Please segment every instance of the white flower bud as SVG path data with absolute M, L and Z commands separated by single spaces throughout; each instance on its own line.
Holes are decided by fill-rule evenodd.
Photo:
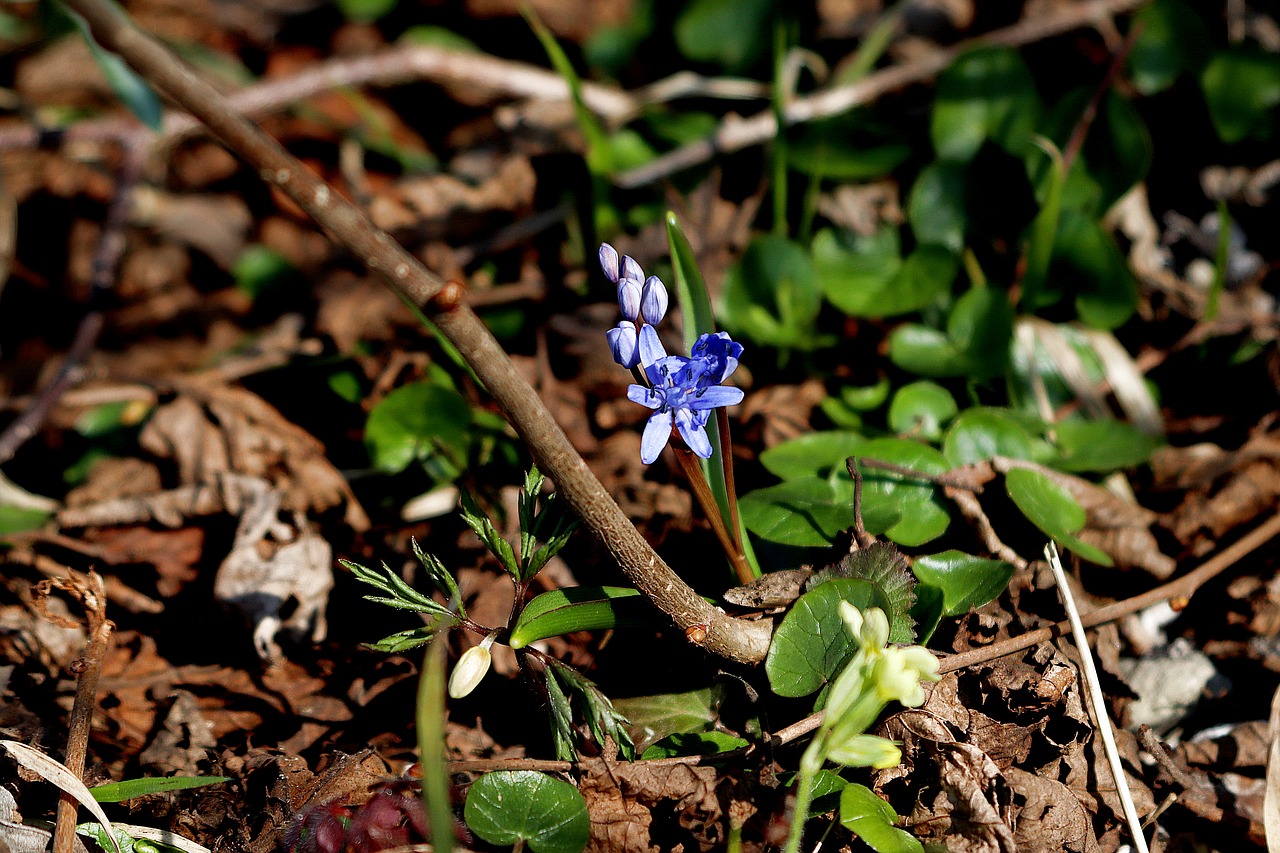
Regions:
M 478 685 L 490 668 L 492 659 L 490 648 L 497 633 L 489 635 L 478 645 L 466 650 L 458 661 L 451 675 L 448 686 L 448 693 L 451 698 L 460 699 L 470 694 Z

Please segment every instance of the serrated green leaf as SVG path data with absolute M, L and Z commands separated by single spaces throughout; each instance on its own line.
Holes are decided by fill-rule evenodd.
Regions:
M 838 578 L 851 578 L 871 581 L 885 594 L 889 607 L 885 609 L 890 625 L 890 642 L 909 644 L 915 641 L 914 625 L 910 613 L 915 601 L 914 588 L 916 584 L 906 560 L 892 543 L 876 542 L 868 547 L 848 554 L 838 562 L 815 573 L 805 584 L 805 590 L 814 588 L 827 580 Z
M 398 653 L 423 646 L 432 640 L 444 626 L 440 626 L 433 624 L 392 634 L 376 642 L 363 645 L 371 650 L 386 653 Z

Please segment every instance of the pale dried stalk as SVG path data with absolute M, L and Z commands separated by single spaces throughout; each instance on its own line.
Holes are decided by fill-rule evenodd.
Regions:
M 1133 842 L 1139 853 L 1149 853 L 1141 821 L 1134 804 L 1115 740 L 1112 722 L 1106 708 L 1106 698 L 1102 691 L 1088 638 L 1055 545 L 1052 541 L 1044 549 L 1070 621 L 1074 638 L 1082 665 L 1082 674 L 1093 708 L 1096 728 L 1102 739 L 1104 749 L 1126 820 L 1129 824 Z

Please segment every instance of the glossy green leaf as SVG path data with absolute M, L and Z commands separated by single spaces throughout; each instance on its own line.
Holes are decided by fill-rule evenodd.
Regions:
M 820 285 L 828 300 L 847 315 L 866 317 L 886 317 L 919 310 L 935 303 L 948 292 L 958 270 L 958 262 L 954 254 L 940 245 L 920 245 L 906 258 L 901 257 L 899 236 L 895 228 L 887 226 L 871 235 L 861 235 L 838 229 L 824 229 L 815 237 L 812 248 L 814 264 Z
M 793 479 L 805 476 L 825 476 L 835 470 L 843 470 L 847 457 L 861 455 L 861 448 L 869 441 L 858 433 L 850 431 L 820 431 L 805 434 L 764 450 L 759 457 L 761 464 L 770 472 L 782 479 Z
M 772 28 L 770 22 L 773 10 L 773 0 L 692 0 L 676 18 L 674 32 L 677 47 L 685 58 L 699 62 L 713 62 L 731 72 L 742 72 L 763 55 L 770 42 Z
M 464 808 L 464 817 L 469 828 L 490 844 L 509 846 L 522 842 L 534 853 L 581 853 L 589 839 L 590 822 L 583 796 L 573 785 L 536 771 L 498 771 L 481 776 L 469 789 Z
M 966 613 L 972 608 L 980 607 L 1000 595 L 1007 586 L 1015 570 L 1013 565 L 1005 561 L 981 558 L 955 550 L 949 550 L 937 554 L 921 556 L 915 559 L 913 571 L 922 584 L 941 590 L 943 597 L 941 615 L 956 616 Z
M 719 719 L 719 711 L 723 696 L 720 687 L 708 687 L 691 691 L 626 698 L 613 701 L 615 708 L 629 719 L 637 742 L 652 742 L 676 733 L 701 732 L 713 729 Z
M 644 751 L 641 758 L 645 760 L 677 757 L 678 756 L 699 756 L 720 754 L 749 746 L 750 742 L 742 738 L 716 731 L 674 733 L 657 742 Z
M 1040 111 L 1040 101 L 1031 73 L 1015 50 L 1003 47 L 978 48 L 961 56 L 939 78 L 930 131 L 935 150 L 942 159 L 963 162 L 971 161 L 986 140 L 990 140 L 1016 157 L 1026 152 Z
M 765 670 L 774 692 L 782 696 L 799 697 L 814 694 L 838 674 L 858 648 L 839 615 L 839 602 L 846 601 L 863 610 L 876 606 L 888 613 L 889 603 L 883 592 L 873 582 L 857 579 L 836 579 L 819 585 L 799 598 L 777 629 L 765 661 Z
M 394 390 L 379 402 L 370 413 L 365 427 L 365 441 L 375 468 L 388 473 L 399 473 L 415 461 L 429 458 L 441 448 L 464 448 L 471 419 L 470 409 L 465 399 L 455 391 L 432 382 L 417 382 Z
M 575 631 L 601 630 L 643 624 L 652 620 L 654 608 L 637 589 L 605 586 L 559 588 L 542 593 L 529 602 L 522 611 L 510 635 L 509 644 L 512 648 L 519 649 L 539 640 Z
M 989 407 L 974 407 L 965 410 L 951 423 L 943 442 L 943 454 L 952 465 L 959 466 L 987 460 L 997 455 L 1029 460 L 1034 458 L 1033 437 L 1019 417 L 1009 410 Z
M 783 544 L 805 547 L 828 547 L 838 534 L 853 526 L 853 483 L 846 477 L 834 480 L 816 477 L 801 477 L 777 485 L 752 491 L 740 499 L 740 514 L 747 529 L 764 539 Z M 889 524 L 901 517 L 895 510 L 890 517 Z M 870 530 L 874 523 L 868 517 L 867 525 Z M 877 519 L 878 527 L 886 520 Z
M 856 783 L 849 783 L 842 791 L 840 802 L 840 820 L 842 825 L 854 834 L 877 853 L 923 853 L 924 849 L 920 841 L 909 833 L 895 825 L 900 818 L 888 803 L 883 800 L 867 787 Z
M 737 263 L 726 272 L 720 315 L 727 328 L 761 343 L 782 348 L 811 349 L 820 343 L 814 325 L 821 306 L 822 295 L 809 254 L 798 245 L 782 237 L 764 236 L 753 240 Z
M 146 777 L 96 785 L 89 789 L 95 800 L 101 803 L 115 803 L 155 793 L 204 787 L 228 781 L 231 777 L 217 776 L 175 776 L 171 777 Z
M 1138 92 L 1147 95 L 1166 89 L 1183 73 L 1199 74 L 1208 58 L 1211 47 L 1206 22 L 1182 0 L 1155 0 L 1135 13 L 1130 26 L 1139 30 L 1128 58 L 1129 76 Z
M 915 588 L 916 600 L 910 611 L 910 615 L 915 622 L 916 630 L 916 642 L 920 644 L 926 644 L 933 634 L 940 622 L 943 614 L 944 592 L 938 587 L 923 583 L 917 583 Z
M 1248 138 L 1269 139 L 1275 127 L 1277 108 L 1280 104 L 1280 56 L 1247 47 L 1237 47 L 1214 55 L 1201 75 L 1201 84 L 1214 126 L 1223 142 L 1234 143 Z
M 890 429 L 895 432 L 930 441 L 941 439 L 943 427 L 958 413 L 958 407 L 950 392 L 938 384 L 925 380 L 905 385 L 896 392 L 889 407 L 888 422 Z
M 939 245 L 957 254 L 964 248 L 967 219 L 965 204 L 966 187 L 963 168 L 953 163 L 940 160 L 925 167 L 919 174 L 908 198 L 907 214 L 915 239 L 918 243 Z
M 884 535 L 900 545 L 917 546 L 932 540 L 943 534 L 949 525 L 950 516 L 938 499 L 932 484 L 895 473 L 863 466 L 863 510 L 866 527 L 871 532 Z M 912 440 L 892 438 L 882 438 L 867 442 L 862 451 L 862 456 L 929 474 L 941 474 L 950 469 L 947 459 L 936 449 Z M 897 518 L 886 525 L 884 519 L 892 518 L 896 514 Z
M 1098 549 L 1078 539 L 1076 535 L 1086 524 L 1086 512 L 1066 490 L 1038 471 L 1018 468 L 1010 471 L 1005 475 L 1005 484 L 1008 494 L 1024 515 L 1044 533 L 1082 558 L 1104 566 L 1113 566 L 1111 559 Z
M 1055 425 L 1053 431 L 1058 453 L 1052 467 L 1071 472 L 1108 472 L 1116 469 L 1129 468 L 1146 463 L 1154 451 L 1165 443 L 1160 439 L 1143 433 L 1130 424 L 1114 420 L 1095 421 L 1066 421 Z

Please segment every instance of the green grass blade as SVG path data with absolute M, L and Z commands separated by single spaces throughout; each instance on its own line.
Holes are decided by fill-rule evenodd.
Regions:
M 451 853 L 454 849 L 454 816 L 451 808 L 450 785 L 445 756 L 445 665 L 447 632 L 441 632 L 429 645 L 426 652 L 417 696 L 416 723 L 421 768 L 423 806 L 430 820 L 432 849 L 438 853 Z
M 174 777 L 156 777 L 132 779 L 98 785 L 89 789 L 95 801 L 102 803 L 115 803 L 156 793 L 202 787 L 228 781 L 230 777 L 220 776 L 193 777 L 189 776 L 176 776 Z

